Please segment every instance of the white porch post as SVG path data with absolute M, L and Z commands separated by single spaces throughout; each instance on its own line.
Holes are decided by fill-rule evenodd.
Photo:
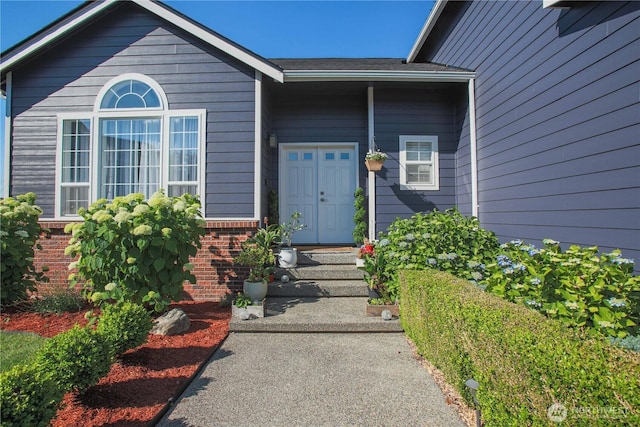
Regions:
M 374 240 L 376 236 L 376 189 L 375 172 L 369 171 L 368 174 L 368 204 L 369 218 L 368 227 L 369 231 L 368 236 L 369 240 Z M 372 85 L 369 85 L 367 93 L 368 99 L 368 146 L 370 152 L 374 150 L 375 127 L 374 124 L 374 89 Z
M 255 136 L 254 159 L 254 219 L 261 221 L 262 195 L 262 85 L 262 73 L 256 69 L 255 74 L 255 108 L 254 131 Z
M 476 125 L 475 96 L 475 79 L 471 78 L 468 84 L 469 125 L 470 131 L 470 152 L 471 174 L 471 192 L 472 216 L 478 217 L 479 213 L 478 188 L 477 154 Z
M 8 72 L 6 75 L 5 115 L 4 120 L 4 144 L 3 185 L 1 197 L 6 197 L 10 196 L 9 192 L 10 186 L 10 167 L 11 163 L 10 159 L 11 147 L 12 123 L 12 72 Z

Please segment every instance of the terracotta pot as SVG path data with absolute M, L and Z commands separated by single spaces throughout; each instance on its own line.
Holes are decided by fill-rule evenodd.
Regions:
M 366 166 L 369 171 L 380 171 L 382 168 L 384 161 L 380 160 L 365 160 L 365 162 Z

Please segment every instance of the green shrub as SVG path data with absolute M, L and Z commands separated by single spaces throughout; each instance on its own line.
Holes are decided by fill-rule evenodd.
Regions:
M 56 290 L 42 295 L 38 298 L 32 300 L 31 310 L 35 312 L 46 314 L 61 314 L 67 312 L 79 312 L 84 306 L 84 301 L 81 295 L 77 291 L 70 289 L 58 289 Z
M 6 372 L 0 373 L 0 392 L 1 426 L 6 427 L 46 427 L 55 416 L 63 397 L 63 393 L 58 388 L 53 380 L 47 375 L 39 370 L 35 364 L 18 365 Z
M 358 187 L 354 193 L 354 231 L 352 233 L 355 245 L 362 245 L 366 236 L 368 228 L 367 223 L 367 214 L 365 206 L 365 200 L 363 187 Z
M 112 361 L 112 351 L 109 343 L 105 337 L 86 327 L 82 328 L 77 325 L 74 328 L 50 338 L 36 354 L 35 361 L 44 374 L 51 375 L 52 379 L 57 383 L 59 388 L 65 392 L 75 390 L 82 392 L 96 383 L 109 372 Z
M 137 347 L 145 343 L 148 338 L 148 334 L 152 327 L 152 319 L 147 310 L 141 305 L 129 302 L 118 305 L 107 305 L 103 306 L 102 313 L 99 319 L 96 331 L 108 340 L 114 355 L 119 355 L 130 349 Z
M 555 403 L 564 405 L 567 409 L 567 426 L 612 426 L 640 424 L 640 375 L 640 355 L 611 346 L 605 338 L 566 328 L 563 323 L 485 292 L 466 281 L 442 272 L 429 271 L 401 271 L 401 317 L 405 331 L 416 344 L 420 353 L 442 371 L 447 381 L 469 400 L 469 394 L 463 382 L 472 377 L 480 383 L 477 395 L 486 426 L 555 426 L 548 416 L 548 408 Z
M 428 214 L 418 213 L 407 219 L 396 219 L 389 227 L 387 233 L 380 233 L 379 240 L 375 248 L 375 259 L 372 265 L 364 266 L 367 273 L 371 269 L 377 280 L 397 293 L 398 285 L 398 272 L 403 269 L 418 270 L 431 268 L 449 272 L 463 278 L 471 279 L 480 279 L 484 263 L 492 260 L 499 247 L 497 238 L 493 233 L 480 228 L 478 220 L 473 217 L 464 217 L 455 209 L 450 209 L 444 212 L 434 211 Z
M 16 198 L 10 197 L 0 200 L 0 239 L 1 243 L 0 272 L 1 279 L 0 302 L 3 305 L 27 298 L 28 292 L 35 292 L 37 281 L 49 281 L 42 272 L 38 272 L 33 264 L 34 258 L 34 248 L 42 249 L 37 242 L 41 234 L 46 231 L 39 225 L 38 220 L 43 211 L 35 204 L 36 196 L 33 192 L 18 196 Z M 47 271 L 46 266 L 41 271 Z
M 556 241 L 545 239 L 542 250 L 518 240 L 501 245 L 501 251 L 494 260 L 486 265 L 485 278 L 478 284 L 487 291 L 511 301 L 524 304 L 543 313 L 549 317 L 559 319 L 569 326 L 586 327 L 607 335 L 623 337 L 628 334 L 637 335 L 640 330 L 640 277 L 633 275 L 633 260 L 622 258 L 619 250 L 598 255 L 597 247 L 581 248 L 575 244 L 563 252 Z
M 170 302 L 181 299 L 184 280 L 195 284 L 196 278 L 190 271 L 193 267 L 188 258 L 195 256 L 200 245 L 200 237 L 205 234 L 204 227 L 205 223 L 200 214 L 200 205 L 196 197 L 186 194 L 180 197 L 168 197 L 158 191 L 146 202 L 142 194 L 132 194 L 125 197 L 117 197 L 110 203 L 104 199 L 99 200 L 86 209 L 80 209 L 78 213 L 85 222 L 68 225 L 64 230 L 73 234 L 66 251 L 68 255 L 80 257 L 69 266 L 78 269 L 78 273 L 70 276 L 73 285 L 78 280 L 84 280 L 83 285 L 89 299 L 93 292 L 103 292 L 108 283 L 122 284 L 128 291 L 127 298 L 136 303 L 146 303 L 157 311 L 164 311 Z

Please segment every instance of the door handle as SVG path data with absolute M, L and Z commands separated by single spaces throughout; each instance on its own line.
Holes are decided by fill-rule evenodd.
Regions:
M 325 198 L 320 198 L 320 201 L 323 202 L 325 201 Z

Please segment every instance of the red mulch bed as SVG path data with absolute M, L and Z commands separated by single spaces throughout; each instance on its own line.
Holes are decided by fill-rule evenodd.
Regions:
M 191 327 L 187 333 L 177 336 L 150 335 L 147 343 L 122 355 L 116 362 L 107 376 L 80 396 L 76 393 L 67 393 L 63 402 L 63 406 L 51 424 L 55 427 L 81 426 L 85 427 L 102 426 L 138 427 L 147 425 L 181 389 L 227 335 L 231 314 L 228 308 L 220 308 L 219 304 L 211 302 L 180 302 L 170 307 L 183 309 L 191 321 Z M 84 312 L 45 316 L 35 313 L 7 311 L 2 313 L 1 326 L 3 330 L 27 331 L 50 337 L 72 328 L 76 324 L 85 325 Z

